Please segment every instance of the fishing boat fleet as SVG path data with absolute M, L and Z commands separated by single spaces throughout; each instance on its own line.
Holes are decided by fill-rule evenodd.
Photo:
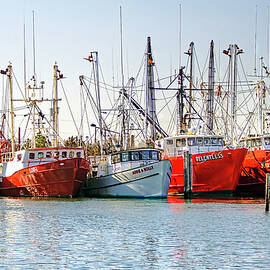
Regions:
M 66 145 L 59 135 L 59 104 L 58 83 L 63 77 L 56 62 L 53 67 L 54 84 L 53 89 L 53 98 L 49 100 L 43 97 L 43 82 L 37 87 L 35 74 L 30 83 L 25 83 L 25 92 L 20 100 L 13 97 L 13 73 L 11 64 L 7 69 L 1 71 L 2 76 L 6 76 L 9 102 L 5 103 L 6 109 L 2 111 L 2 125 L 0 133 L 1 148 L 0 159 L 0 196 L 68 197 L 84 196 L 91 197 L 122 197 L 165 198 L 170 194 L 183 194 L 185 190 L 186 152 L 191 158 L 191 191 L 194 196 L 231 195 L 247 193 L 255 195 L 264 194 L 266 173 L 270 171 L 270 136 L 263 129 L 260 135 L 241 137 L 235 135 L 236 119 L 235 92 L 236 82 L 230 81 L 230 92 L 224 93 L 232 98 L 229 105 L 231 116 L 226 112 L 227 121 L 224 129 L 218 129 L 214 120 L 215 110 L 214 101 L 221 97 L 222 87 L 215 85 L 214 52 L 213 40 L 210 45 L 208 76 L 208 83 L 201 90 L 204 111 L 201 116 L 193 103 L 197 98 L 192 95 L 195 90 L 192 74 L 192 65 L 188 75 L 184 74 L 184 67 L 180 68 L 174 79 L 170 79 L 169 86 L 156 88 L 154 84 L 154 63 L 151 46 L 151 40 L 148 36 L 146 51 L 144 57 L 145 76 L 144 91 L 144 107 L 141 100 L 136 99 L 135 79 L 131 78 L 126 85 L 122 82 L 115 105 L 104 114 L 100 89 L 99 75 L 98 52 L 92 52 L 86 59 L 93 66 L 94 80 L 87 83 L 87 76 L 80 76 L 80 84 L 85 90 L 84 100 L 89 97 L 97 123 L 91 125 L 95 130 L 95 146 L 98 153 L 89 154 L 89 145 L 80 140 L 76 145 Z M 160 90 L 174 91 L 176 120 L 173 125 L 176 131 L 175 135 L 162 128 L 156 108 Z M 24 102 L 28 118 L 25 130 L 31 124 L 32 137 L 21 139 L 20 128 L 16 139 L 15 135 L 14 101 Z M 230 71 L 235 73 L 236 59 L 241 52 L 237 46 L 231 46 L 225 53 L 231 55 Z M 50 118 L 49 121 L 39 105 L 46 101 L 51 101 Z M 187 55 L 192 58 L 194 43 L 191 42 Z M 94 85 L 94 90 L 90 90 L 90 83 Z M 175 82 L 177 87 L 169 89 Z M 191 128 L 194 121 L 197 128 Z M 100 140 L 96 140 L 98 130 Z M 189 89 L 183 84 L 189 83 Z M 163 93 L 163 101 L 167 100 Z M 228 128 L 227 122 L 232 123 Z M 230 75 L 230 79 L 237 77 Z M 260 99 L 265 97 L 259 94 Z

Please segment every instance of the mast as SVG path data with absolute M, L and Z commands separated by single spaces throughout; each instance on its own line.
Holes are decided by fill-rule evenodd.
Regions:
M 258 75 L 257 74 L 257 66 L 256 59 L 257 55 L 256 57 L 257 43 L 257 6 L 256 4 L 255 20 L 255 25 L 254 40 L 254 76 Z
M 189 48 L 188 52 L 185 53 L 190 56 L 190 66 L 189 83 L 189 99 L 188 112 L 187 110 L 188 116 L 188 128 L 192 127 L 191 126 L 191 117 L 192 105 L 191 107 L 192 101 L 192 96 L 193 78 L 193 71 L 194 53 L 194 42 L 191 42 Z
M 35 61 L 36 63 L 35 59 L 36 55 L 35 57 L 35 18 L 34 14 L 35 15 L 34 11 L 32 11 L 33 27 L 33 73 L 34 79 L 33 77 L 34 81 L 34 87 L 36 87 L 36 70 Z
M 25 22 L 24 25 L 24 30 L 23 28 L 24 32 L 23 30 L 24 34 L 24 84 L 25 96 L 25 100 L 27 100 L 27 96 L 26 83 L 26 50 L 25 46 L 26 48 L 25 35 Z
M 154 81 L 154 75 L 153 68 L 154 64 L 152 56 L 151 42 L 151 38 L 149 36 L 147 39 L 147 63 L 146 82 L 146 90 L 148 102 L 149 112 L 149 116 L 156 122 L 158 122 L 156 112 L 155 96 Z M 151 139 L 155 141 L 155 125 L 152 124 L 154 123 L 150 123 Z
M 177 98 L 177 133 L 180 134 L 185 128 L 183 121 L 184 117 L 183 116 L 183 110 L 184 106 L 183 99 L 183 75 L 184 77 L 183 71 L 184 67 L 181 67 L 179 71 L 178 80 L 179 90 L 178 90 L 176 98 Z
M 237 65 L 237 59 L 239 54 L 243 53 L 243 50 L 241 49 L 235 44 L 234 45 L 230 44 L 228 50 L 224 50 L 223 53 L 229 56 L 229 64 L 228 85 L 228 91 L 230 94 L 231 100 L 230 98 L 231 108 L 231 121 L 230 125 L 231 137 L 231 143 L 235 143 L 236 135 L 236 129 L 237 113 L 236 115 L 237 109 L 237 72 L 238 74 Z
M 54 71 L 54 84 L 53 101 L 53 128 L 55 133 L 54 136 L 53 143 L 53 147 L 57 147 L 58 145 L 59 124 L 58 113 L 58 86 L 57 82 L 58 78 L 57 75 L 58 71 L 58 67 L 56 63 L 55 64 L 53 67 Z
M 96 51 L 90 53 L 90 61 L 93 63 L 94 77 L 95 88 L 97 105 L 98 115 L 98 121 L 100 133 L 100 148 L 101 156 L 103 156 L 103 128 L 101 110 L 100 89 L 99 80 L 99 73 L 98 56 L 98 52 Z
M 208 90 L 207 109 L 207 125 L 210 132 L 213 131 L 213 126 L 214 108 L 214 65 L 214 44 L 213 39 L 210 44 L 210 49 L 209 64 L 208 83 Z
M 13 93 L 12 76 L 12 67 L 10 64 L 8 67 L 8 71 L 9 89 L 9 94 L 10 110 L 11 128 L 11 133 L 12 151 L 12 157 L 14 157 L 15 153 L 15 144 L 14 127 L 14 118 L 13 101 Z

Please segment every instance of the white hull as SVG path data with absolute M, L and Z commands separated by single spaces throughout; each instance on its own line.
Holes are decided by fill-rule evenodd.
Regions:
M 105 176 L 87 179 L 85 188 L 83 190 L 85 196 L 94 197 L 133 197 L 154 198 L 158 198 L 167 197 L 169 187 L 172 168 L 171 164 L 169 160 L 164 160 L 157 162 L 127 170 L 117 173 Z

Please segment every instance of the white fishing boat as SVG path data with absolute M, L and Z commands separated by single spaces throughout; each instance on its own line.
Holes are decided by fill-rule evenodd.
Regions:
M 114 153 L 108 156 L 106 160 L 100 162 L 98 167 L 97 176 L 88 178 L 82 191 L 85 196 L 94 197 L 132 197 L 155 198 L 163 198 L 167 197 L 169 187 L 172 168 L 171 164 L 169 160 L 160 160 L 160 154 L 158 150 L 154 149 L 134 149 L 136 150 L 131 150 Z

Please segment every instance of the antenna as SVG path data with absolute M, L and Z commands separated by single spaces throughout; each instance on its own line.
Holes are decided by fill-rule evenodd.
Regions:
M 26 39 L 25 34 L 26 36 L 25 31 L 25 20 L 24 23 L 23 33 L 24 37 L 24 83 L 25 97 L 23 98 L 27 99 L 26 84 L 26 50 L 25 37 Z
M 181 38 L 181 26 L 182 28 L 181 21 L 181 4 L 179 4 L 179 68 L 181 68 L 181 49 L 182 51 L 181 46 L 182 41 Z
M 34 77 L 34 87 L 36 87 L 36 76 L 35 61 L 35 22 L 34 13 L 35 15 L 34 11 L 32 11 L 33 17 L 33 67 L 34 75 L 33 73 Z
M 266 63 L 268 68 L 269 68 L 269 6 L 267 6 L 267 59 L 266 61 L 268 62 Z
M 123 44 L 122 46 L 123 40 L 123 36 L 122 21 L 122 9 L 120 5 L 120 39 L 121 37 L 120 43 L 121 63 L 121 70 L 122 84 L 122 88 L 124 88 L 124 79 L 123 64 Z
M 255 35 L 254 40 L 255 38 L 254 43 L 255 41 L 254 48 L 255 49 L 254 56 L 254 76 L 256 76 L 256 65 L 257 67 L 256 62 L 256 49 L 257 45 L 256 47 L 257 43 L 257 4 L 256 6 L 255 21 Z

